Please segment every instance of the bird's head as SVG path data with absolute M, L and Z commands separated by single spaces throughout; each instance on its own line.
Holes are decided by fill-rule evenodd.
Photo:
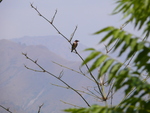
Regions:
M 75 40 L 75 42 L 79 42 L 79 40 Z

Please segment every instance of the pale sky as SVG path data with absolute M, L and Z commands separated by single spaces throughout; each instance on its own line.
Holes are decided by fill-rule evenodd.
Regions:
M 58 12 L 55 19 L 54 23 L 63 34 L 69 38 L 75 28 L 76 25 L 78 25 L 78 28 L 74 37 L 74 41 L 76 39 L 80 40 L 80 42 L 88 46 L 92 46 L 97 44 L 99 41 L 101 37 L 100 35 L 93 35 L 91 34 L 105 27 L 110 26 L 114 26 L 119 28 L 123 23 L 124 21 L 121 20 L 121 14 L 119 15 L 110 15 L 116 5 L 115 4 L 115 0 L 93 0 L 95 1 L 89 0 L 3 0 L 0 4 L 0 39 L 6 39 L 19 38 L 25 36 L 38 36 L 57 35 L 57 33 L 51 25 L 49 24 L 43 19 L 30 7 L 30 3 L 34 3 L 32 4 L 37 7 L 40 12 L 47 18 L 51 20 L 56 9 L 57 9 Z M 127 29 L 130 29 L 130 26 L 127 26 Z

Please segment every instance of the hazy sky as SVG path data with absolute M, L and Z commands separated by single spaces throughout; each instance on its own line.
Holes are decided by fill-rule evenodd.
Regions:
M 96 35 L 98 36 L 94 35 L 91 34 L 107 26 L 112 26 L 120 27 L 123 22 L 125 22 L 121 20 L 121 15 L 110 15 L 116 5 L 115 4 L 115 0 L 93 0 L 95 1 L 89 0 L 3 0 L 0 4 L 0 39 L 4 39 L 19 38 L 25 36 L 38 36 L 53 35 L 57 35 L 57 33 L 50 24 L 49 24 L 43 19 L 30 7 L 30 3 L 34 3 L 32 4 L 37 7 L 40 12 L 47 18 L 51 20 L 56 9 L 58 10 L 54 23 L 63 34 L 69 38 L 73 31 L 76 25 L 78 25 L 78 28 L 74 38 L 74 40 L 77 39 L 84 44 L 88 46 L 92 46 L 97 44 L 101 37 L 102 36 Z M 126 28 L 130 28 L 129 26 Z

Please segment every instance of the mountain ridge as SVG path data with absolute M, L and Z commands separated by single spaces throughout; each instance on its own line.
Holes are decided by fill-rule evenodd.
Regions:
M 44 69 L 49 70 L 49 71 L 57 76 L 59 76 L 62 71 L 64 72 L 62 79 L 73 87 L 78 89 L 86 84 L 91 85 L 90 81 L 86 80 L 85 77 L 80 75 L 81 74 L 76 73 L 52 63 L 52 61 L 54 61 L 68 67 L 79 71 L 78 67 L 81 65 L 81 62 L 73 61 L 68 61 L 60 56 L 52 52 L 48 49 L 45 47 L 41 45 L 31 45 L 27 46 L 27 45 L 20 44 L 7 40 L 0 40 L 0 60 L 1 58 L 0 65 L 0 89 L 1 93 L 0 100 L 0 104 L 6 107 L 6 108 L 9 107 L 12 112 L 20 113 L 18 112 L 26 113 L 30 113 L 37 112 L 38 108 L 38 106 L 44 103 L 44 105 L 41 112 L 62 113 L 62 111 L 60 110 L 70 107 L 70 106 L 60 102 L 60 99 L 64 100 L 68 102 L 72 102 L 73 100 L 73 103 L 78 105 L 85 106 L 85 104 L 77 94 L 70 90 L 65 89 L 61 88 L 51 85 L 51 83 L 62 86 L 65 86 L 62 83 L 53 77 L 45 73 L 34 72 L 25 68 L 24 65 L 25 65 L 31 68 L 36 69 L 40 69 L 22 55 L 22 52 L 27 54 L 28 56 L 34 60 L 39 60 L 37 61 Z M 0 108 L 0 113 L 5 113 L 5 111 L 4 110 Z
M 81 61 L 78 56 L 73 54 L 72 52 L 71 54 L 71 46 L 63 37 L 56 35 L 51 35 L 49 36 L 31 36 L 33 37 L 27 36 L 23 36 L 25 37 L 10 39 L 13 41 L 20 44 L 25 45 L 42 45 L 48 48 L 48 49 L 56 54 L 57 54 L 66 59 L 72 61 Z M 81 55 L 82 56 L 85 58 L 87 55 L 87 53 L 82 51 L 86 48 L 88 48 L 80 42 L 79 43 L 77 49 L 77 50 Z

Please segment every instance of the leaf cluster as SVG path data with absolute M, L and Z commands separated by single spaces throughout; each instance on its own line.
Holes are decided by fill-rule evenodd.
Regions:
M 116 5 L 117 3 L 117 6 L 114 10 L 113 14 L 121 13 L 123 14 L 123 18 L 127 18 L 126 24 L 129 23 L 133 24 L 133 26 L 139 30 L 143 30 L 143 32 L 141 36 L 145 35 L 143 39 L 139 37 L 127 32 L 122 29 L 116 28 L 112 26 L 109 26 L 98 31 L 93 34 L 98 35 L 103 33 L 107 34 L 100 40 L 99 44 L 103 43 L 107 43 L 107 47 L 112 46 L 113 46 L 112 52 L 116 52 L 117 49 L 118 51 L 118 57 L 125 57 L 124 59 L 125 63 L 111 57 L 107 54 L 104 54 L 104 53 L 93 48 L 89 48 L 85 50 L 87 51 L 91 51 L 90 55 L 86 58 L 82 64 L 83 66 L 91 61 L 94 61 L 89 70 L 89 72 L 91 72 L 96 69 L 100 70 L 99 71 L 96 79 L 100 79 L 104 74 L 108 74 L 108 84 L 109 84 L 113 81 L 113 87 L 115 91 L 117 91 L 124 87 L 124 92 L 125 96 L 124 98 L 117 106 L 111 107 L 106 106 L 104 107 L 98 105 L 94 105 L 89 108 L 69 109 L 64 111 L 67 111 L 65 112 L 78 113 L 115 113 L 150 113 L 150 100 L 148 97 L 150 94 L 150 84 L 147 80 L 150 76 L 150 42 L 148 42 L 148 40 L 150 33 L 150 0 L 117 0 Z M 129 66 L 131 62 L 132 60 L 132 66 Z M 126 62 L 128 62 L 126 65 L 125 61 Z

